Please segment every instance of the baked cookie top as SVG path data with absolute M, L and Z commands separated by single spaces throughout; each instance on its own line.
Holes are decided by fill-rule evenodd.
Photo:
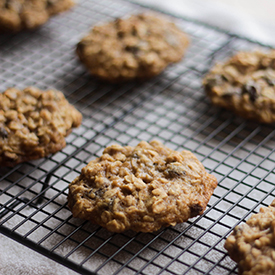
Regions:
M 77 127 L 81 124 L 82 116 L 72 105 L 71 106 L 60 91 L 50 90 L 44 92 L 34 87 L 29 87 L 22 91 L 15 88 L 8 88 L 5 92 L 0 94 L 0 165 L 5 166 L 14 166 L 19 163 L 44 157 L 60 150 L 66 146 L 65 138 L 71 131 L 72 127 Z
M 0 32 L 17 32 L 23 29 L 32 29 L 37 27 L 45 23 L 52 16 L 59 13 L 71 8 L 74 4 L 73 0 L 0 0 Z
M 136 147 L 115 145 L 110 146 L 105 149 L 101 157 L 91 161 L 86 167 L 82 168 L 81 174 L 69 185 L 68 205 L 75 217 L 89 220 L 104 227 L 113 232 L 120 232 L 131 229 L 135 231 L 148 232 L 156 231 L 163 226 L 175 225 L 203 213 L 212 194 L 217 185 L 216 177 L 207 173 L 204 167 L 192 153 L 188 151 L 178 152 L 168 148 L 158 141 L 153 141 L 149 143 L 142 141 Z
M 211 99 L 212 103 L 234 111 L 237 114 L 245 118 L 254 120 L 265 123 L 271 123 L 275 121 L 275 50 L 266 53 L 258 51 L 250 52 L 239 52 L 224 63 L 216 64 L 206 76 L 203 81 L 206 92 Z
M 121 82 L 136 78 L 149 78 L 157 75 L 164 70 L 167 65 L 181 60 L 188 45 L 188 39 L 186 35 L 171 22 L 156 14 L 137 14 L 124 19 L 116 19 L 115 21 L 100 25 L 94 27 L 87 36 L 80 41 L 77 46 L 77 53 L 80 59 L 86 66 L 91 74 L 111 82 Z
M 251 216 L 245 224 L 236 227 L 232 233 L 227 239 L 225 243 L 225 248 L 228 252 L 231 258 L 238 263 L 239 270 L 239 274 L 254 275 L 271 275 L 275 274 L 275 199 L 269 207 L 262 207 L 259 213 Z

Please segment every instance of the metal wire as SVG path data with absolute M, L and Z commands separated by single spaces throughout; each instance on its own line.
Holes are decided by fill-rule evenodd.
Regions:
M 96 0 L 82 0 L 72 11 L 55 17 L 38 30 L 16 34 L 0 35 L 0 87 L 2 91 L 11 86 L 22 88 L 32 85 L 44 89 L 54 88 L 62 91 L 71 103 L 81 111 L 84 117 L 81 127 L 73 131 L 67 139 L 67 146 L 62 151 L 43 159 L 20 164 L 13 168 L 0 167 L 0 232 L 26 246 L 82 274 L 237 274 L 237 269 L 223 247 L 225 239 L 236 225 L 244 221 L 253 213 L 258 212 L 260 207 L 269 205 L 275 195 L 274 183 L 275 143 L 273 127 L 243 120 L 226 111 L 211 106 L 202 89 L 201 81 L 204 75 L 214 63 L 227 57 L 237 50 L 264 48 L 268 47 L 189 19 L 178 17 L 173 18 L 181 29 L 187 32 L 192 42 L 182 62 L 169 67 L 161 75 L 143 83 L 133 82 L 121 85 L 112 85 L 99 82 L 88 74 L 75 56 L 75 45 L 87 32 L 92 25 L 132 13 L 141 12 L 148 8 L 124 1 Z M 187 149 L 193 151 L 209 172 L 218 178 L 219 184 L 212 197 L 204 214 L 187 222 L 152 233 L 125 232 L 120 234 L 111 233 L 98 226 L 73 218 L 67 206 L 68 185 L 88 162 L 101 154 L 105 147 L 111 144 L 136 145 L 139 141 L 157 139 L 175 150 Z

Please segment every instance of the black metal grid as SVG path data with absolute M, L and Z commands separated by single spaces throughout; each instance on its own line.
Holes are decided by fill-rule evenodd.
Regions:
M 84 116 L 83 124 L 68 137 L 66 148 L 50 157 L 18 165 L 14 169 L 0 167 L 0 232 L 44 255 L 82 274 L 237 274 L 237 268 L 227 255 L 223 247 L 225 238 L 237 224 L 241 223 L 262 206 L 268 206 L 274 197 L 274 176 L 275 149 L 274 127 L 246 121 L 218 108 L 212 107 L 206 98 L 201 85 L 201 79 L 213 63 L 230 55 L 236 50 L 260 48 L 264 46 L 185 18 L 174 18 L 179 26 L 188 33 L 192 41 L 183 61 L 170 67 L 161 75 L 143 83 L 133 82 L 121 85 L 109 85 L 97 81 L 90 76 L 76 58 L 74 51 L 76 44 L 92 25 L 131 13 L 142 12 L 145 8 L 129 2 L 106 0 L 82 0 L 72 11 L 54 18 L 39 30 L 0 36 L 0 87 L 2 91 L 11 86 L 23 88 L 32 84 L 42 89 L 55 88 L 63 91 L 69 101 L 79 109 Z M 129 232 L 114 234 L 88 222 L 72 218 L 66 204 L 68 185 L 80 172 L 81 168 L 101 153 L 106 146 L 116 143 L 123 145 L 136 145 L 140 141 L 158 139 L 174 150 L 191 149 L 208 170 L 218 178 L 219 183 L 204 214 L 185 223 L 153 233 L 139 233 Z

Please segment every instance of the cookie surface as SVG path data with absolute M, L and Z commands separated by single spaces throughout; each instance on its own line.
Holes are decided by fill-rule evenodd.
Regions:
M 275 121 L 275 50 L 265 53 L 259 51 L 251 52 L 239 52 L 224 63 L 216 64 L 206 77 L 205 77 L 203 82 L 205 89 L 213 104 L 220 106 L 233 111 L 242 117 L 264 123 L 271 123 Z
M 73 127 L 77 127 L 81 124 L 82 116 L 73 106 L 69 104 L 62 93 L 58 91 L 50 90 L 44 92 L 36 88 L 30 87 L 22 91 L 14 88 L 8 88 L 5 92 L 0 94 L 0 165 L 5 166 L 14 166 L 19 163 L 44 157 L 60 150 L 66 146 L 65 138 L 71 131 Z
M 24 29 L 33 29 L 47 22 L 50 17 L 54 15 L 69 9 L 74 5 L 73 0 L 0 0 L 0 32 L 17 32 Z
M 92 75 L 111 82 L 122 82 L 136 78 L 143 79 L 149 78 L 157 75 L 164 70 L 167 65 L 181 60 L 188 45 L 188 37 L 172 23 L 163 18 L 153 14 L 140 14 L 138 15 L 133 15 L 125 19 L 118 19 L 112 22 L 102 25 L 95 26 L 86 37 L 85 37 L 77 44 L 77 53 L 80 59 L 86 66 Z
M 275 199 L 269 207 L 262 207 L 259 213 L 251 216 L 245 224 L 236 227 L 232 233 L 227 239 L 225 243 L 225 247 L 228 251 L 231 258 L 238 263 L 239 274 L 252 275 L 271 275 L 275 274 Z
M 68 205 L 75 217 L 89 220 L 104 227 L 113 232 L 120 232 L 130 229 L 135 231 L 150 232 L 157 230 L 164 226 L 175 225 L 203 213 L 212 194 L 217 185 L 216 177 L 207 173 L 204 167 L 192 153 L 188 151 L 177 152 L 168 148 L 156 140 L 149 143 L 142 141 L 136 147 L 115 145 L 110 146 L 105 149 L 101 157 L 91 161 L 86 167 L 82 168 L 81 174 L 69 186 Z

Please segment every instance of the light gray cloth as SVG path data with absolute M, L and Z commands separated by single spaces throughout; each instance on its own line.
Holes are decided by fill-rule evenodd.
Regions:
M 16 242 L 5 236 L 0 234 L 0 275 L 74 275 L 79 274 L 51 260 Z

